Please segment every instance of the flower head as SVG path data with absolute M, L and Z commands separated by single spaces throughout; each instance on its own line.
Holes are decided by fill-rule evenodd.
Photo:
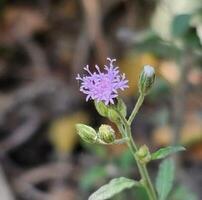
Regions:
M 80 91 L 87 95 L 86 100 L 87 101 L 91 99 L 94 100 L 99 101 L 103 101 L 107 106 L 109 103 L 114 104 L 114 100 L 118 95 L 118 89 L 123 90 L 128 87 L 128 80 L 126 80 L 125 75 L 126 74 L 120 74 L 118 67 L 113 64 L 116 60 L 117 59 L 113 59 L 107 58 L 109 62 L 109 66 L 105 65 L 104 70 L 106 71 L 102 72 L 101 72 L 99 67 L 97 66 L 99 65 L 95 65 L 95 67 L 97 71 L 92 73 L 89 69 L 88 65 L 83 69 L 88 72 L 88 75 L 82 77 L 78 74 L 77 78 L 76 79 L 81 81 L 81 84 Z

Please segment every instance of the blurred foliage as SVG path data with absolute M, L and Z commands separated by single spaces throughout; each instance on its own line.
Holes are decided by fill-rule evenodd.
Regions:
M 184 186 L 177 186 L 173 192 L 173 193 L 170 198 L 170 200 L 196 200 L 198 199 L 196 195 L 194 193 L 190 192 L 188 188 Z
M 92 169 L 87 170 L 81 178 L 80 183 L 80 187 L 85 190 L 90 190 L 93 186 L 98 185 L 101 183 L 103 183 L 103 182 L 106 178 L 107 177 L 107 173 L 105 167 L 99 166 L 94 166 L 92 167 L 90 168 Z M 99 184 L 97 184 L 98 182 Z

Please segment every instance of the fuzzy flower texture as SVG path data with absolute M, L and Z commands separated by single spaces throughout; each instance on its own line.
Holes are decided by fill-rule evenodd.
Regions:
M 81 84 L 80 91 L 87 95 L 86 100 L 87 101 L 91 99 L 94 100 L 99 101 L 103 101 L 107 106 L 109 103 L 114 104 L 114 100 L 118 95 L 118 89 L 123 90 L 128 87 L 128 80 L 126 80 L 125 75 L 126 74 L 120 74 L 119 68 L 116 66 L 114 66 L 114 62 L 117 60 L 115 59 L 106 58 L 109 62 L 109 65 L 105 65 L 104 68 L 104 72 L 101 72 L 99 67 L 97 66 L 99 65 L 95 65 L 95 67 L 97 71 L 95 72 L 91 72 L 88 65 L 83 69 L 88 72 L 88 75 L 82 77 L 78 74 L 76 78 L 76 79 L 81 81 Z

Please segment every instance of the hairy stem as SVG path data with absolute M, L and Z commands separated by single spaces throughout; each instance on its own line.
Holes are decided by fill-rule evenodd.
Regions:
M 128 120 L 128 124 L 131 125 L 131 124 L 139 110 L 144 100 L 144 95 L 142 94 L 141 93 L 136 104 Z
M 140 96 L 130 117 L 128 121 L 122 116 L 120 112 L 117 111 L 121 119 L 123 126 L 118 124 L 117 125 L 120 131 L 125 138 L 126 135 L 129 139 L 127 142 L 128 147 L 132 153 L 135 159 L 141 176 L 142 182 L 148 195 L 150 200 L 157 200 L 157 198 L 156 193 L 150 178 L 148 173 L 147 168 L 145 164 L 141 164 L 137 156 L 136 155 L 137 150 L 138 152 L 138 148 L 134 141 L 132 137 L 131 126 L 131 124 L 139 109 L 142 104 L 144 99 L 144 95 L 140 95 Z
M 137 163 L 138 168 L 142 179 L 146 190 L 150 200 L 157 200 L 156 194 L 150 178 L 148 173 L 147 168 L 145 164 L 141 164 L 138 159 L 136 155 L 137 147 L 131 135 L 129 142 L 127 143 L 129 148 L 133 155 Z

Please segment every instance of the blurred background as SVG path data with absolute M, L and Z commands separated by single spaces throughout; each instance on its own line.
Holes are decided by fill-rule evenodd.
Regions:
M 139 73 L 143 65 L 149 64 L 155 67 L 157 74 L 156 82 L 152 91 L 147 97 L 139 113 L 133 126 L 133 136 L 139 145 L 145 143 L 154 151 L 166 145 L 180 143 L 186 147 L 188 151 L 180 153 L 176 159 L 178 163 L 175 186 L 169 197 L 170 200 L 197 200 L 202 199 L 202 0 L 70 0 L 0 0 L 0 195 L 2 200 L 85 200 L 92 192 L 112 178 L 122 176 L 138 179 L 139 175 L 132 156 L 123 145 L 110 146 L 90 145 L 82 142 L 75 132 L 75 123 L 82 122 L 98 128 L 101 123 L 113 124 L 97 114 L 92 102 L 85 103 L 85 97 L 79 91 L 79 83 L 75 79 L 76 73 L 83 73 L 83 67 L 88 64 L 93 68 L 96 63 L 102 68 L 105 63 L 107 57 L 116 58 L 121 71 L 126 73 L 130 87 L 121 95 L 128 106 L 128 112 L 131 111 L 138 96 L 137 84 Z M 135 199 L 148 200 L 141 189 L 125 191 L 113 200 Z M 150 173 L 154 181 L 158 167 L 158 161 L 149 165 Z

